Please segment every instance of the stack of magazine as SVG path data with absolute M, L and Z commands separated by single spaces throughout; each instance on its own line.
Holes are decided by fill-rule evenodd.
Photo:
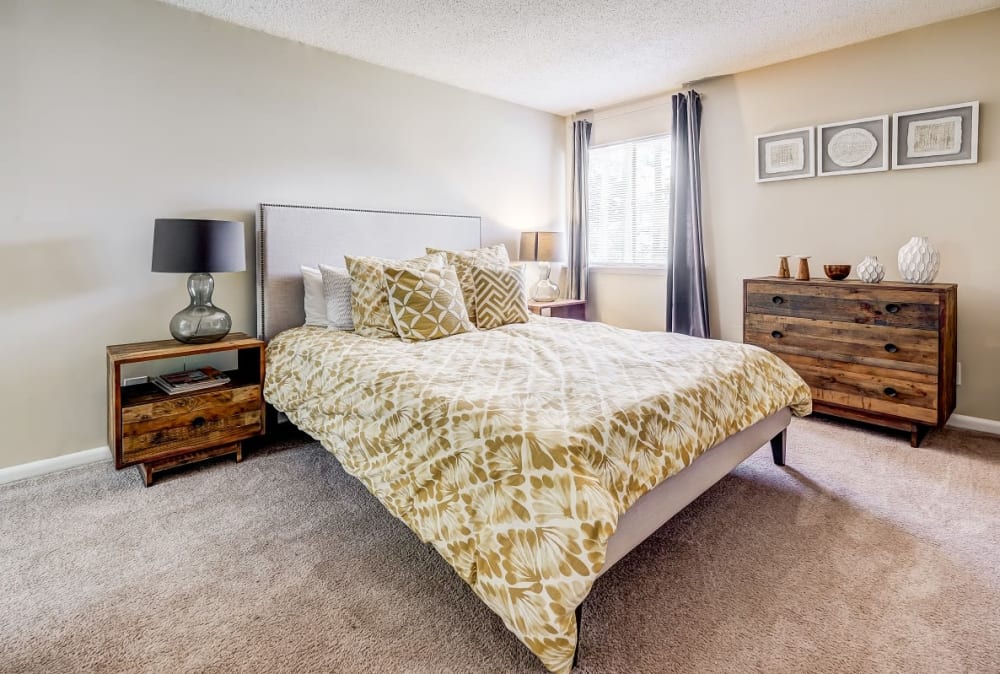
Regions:
M 217 387 L 229 383 L 230 379 L 226 374 L 212 367 L 204 367 L 198 369 L 161 375 L 151 378 L 151 382 L 168 394 L 173 395 Z

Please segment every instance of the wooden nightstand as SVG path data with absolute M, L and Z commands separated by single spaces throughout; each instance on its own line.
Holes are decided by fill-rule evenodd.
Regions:
M 536 314 L 554 317 L 574 319 L 582 320 L 586 320 L 586 300 L 557 300 L 552 302 L 542 302 L 528 301 L 528 306 L 529 310 Z
M 238 462 L 242 459 L 242 441 L 264 433 L 265 413 L 262 389 L 264 374 L 264 342 L 241 333 L 233 333 L 220 341 L 208 344 L 185 344 L 171 340 L 107 346 L 108 402 L 108 440 L 118 469 L 137 464 L 147 486 L 151 486 L 156 472 L 214 457 L 233 454 Z M 194 392 L 169 395 L 150 383 L 122 387 L 122 368 L 125 364 L 224 352 L 237 351 L 237 369 L 226 372 L 231 381 L 223 386 Z

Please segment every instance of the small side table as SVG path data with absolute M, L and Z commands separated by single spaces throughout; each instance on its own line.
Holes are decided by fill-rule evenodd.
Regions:
M 206 344 L 185 344 L 172 340 L 107 346 L 108 404 L 108 439 L 117 469 L 137 465 L 147 487 L 152 484 L 155 473 L 217 456 L 234 455 L 237 461 L 242 460 L 242 441 L 264 434 L 265 412 L 262 390 L 264 375 L 265 342 L 241 333 L 234 333 L 217 342 Z M 234 350 L 237 354 L 237 369 L 227 372 L 230 382 L 222 386 L 170 396 L 151 383 L 122 386 L 122 369 L 125 364 L 193 356 Z
M 557 300 L 552 302 L 542 302 L 528 301 L 528 307 L 530 311 L 536 314 L 546 316 L 582 320 L 586 320 L 586 300 Z

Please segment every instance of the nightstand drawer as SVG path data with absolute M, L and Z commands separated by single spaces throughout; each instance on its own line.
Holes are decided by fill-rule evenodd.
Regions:
M 133 463 L 175 452 L 189 451 L 233 442 L 257 435 L 262 429 L 262 405 L 259 386 L 252 385 L 180 396 L 122 409 L 122 452 L 124 464 Z
M 582 300 L 558 300 L 551 302 L 545 302 L 527 301 L 528 309 L 533 313 L 544 316 L 582 320 L 587 320 L 586 315 L 586 301 Z

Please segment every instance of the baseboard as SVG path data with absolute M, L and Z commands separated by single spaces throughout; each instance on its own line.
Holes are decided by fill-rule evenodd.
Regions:
M 995 420 L 977 417 L 963 415 L 953 414 L 950 418 L 946 425 L 950 427 L 987 433 L 991 434 L 1000 435 L 1000 420 Z
M 0 485 L 92 463 L 111 459 L 110 449 L 106 446 L 96 448 L 4 468 L 0 468 Z
M 0 485 L 92 463 L 111 459 L 110 449 L 106 446 L 96 448 L 4 468 L 0 468 Z M 953 414 L 947 423 L 948 427 L 1000 435 L 1000 420 L 996 420 L 957 414 Z

